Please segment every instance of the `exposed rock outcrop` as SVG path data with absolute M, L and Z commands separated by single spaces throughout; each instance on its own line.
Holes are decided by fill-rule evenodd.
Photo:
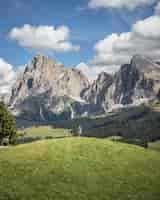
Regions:
M 89 87 L 89 83 L 87 79 L 84 74 L 80 71 L 76 69 L 70 68 L 66 68 L 62 65 L 57 63 L 50 59 L 44 56 L 39 55 L 34 57 L 32 61 L 27 65 L 24 71 L 18 78 L 12 90 L 12 94 L 10 100 L 10 106 L 13 112 L 18 114 L 23 113 L 28 111 L 37 114 L 37 119 L 42 118 L 40 119 L 45 119 L 43 112 L 47 113 L 46 112 L 58 114 L 64 111 L 74 101 L 80 98 L 80 94 L 84 88 Z M 37 106 L 32 106 L 37 103 Z
M 79 70 L 72 68 L 67 68 L 44 56 L 38 55 L 27 65 L 23 73 L 20 74 L 12 90 L 12 94 L 10 100 L 10 109 L 16 114 L 30 119 L 46 121 L 49 120 L 57 119 L 57 116 L 61 117 L 72 118 L 83 116 L 98 115 L 106 113 L 109 110 L 119 105 L 124 106 L 131 104 L 140 104 L 155 99 L 160 98 L 160 65 L 145 57 L 137 55 L 133 57 L 130 63 L 122 65 L 119 71 L 113 76 L 110 75 L 104 72 L 99 75 L 97 80 L 90 84 L 84 74 Z
M 104 113 L 106 108 L 105 107 L 105 95 L 107 92 L 109 87 L 112 85 L 113 81 L 113 77 L 110 75 L 104 72 L 101 72 L 98 77 L 89 88 L 84 89 L 81 94 L 82 99 L 83 99 L 91 106 L 87 106 L 91 108 L 89 112 L 91 114 L 93 109 L 95 114 L 96 111 L 99 114 Z
M 108 106 L 109 107 L 113 106 L 117 104 L 127 105 L 128 104 L 140 103 L 144 101 L 149 101 L 149 100 L 157 98 L 158 92 L 159 94 L 160 84 L 160 66 L 147 58 L 142 56 L 137 55 L 132 58 L 132 59 L 130 64 L 128 64 L 122 65 L 118 73 L 115 75 L 113 84 L 111 85 L 106 94 L 106 102 Z

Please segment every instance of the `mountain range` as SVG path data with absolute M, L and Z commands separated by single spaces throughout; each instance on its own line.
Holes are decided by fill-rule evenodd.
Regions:
M 122 65 L 119 70 L 115 75 L 111 75 L 104 72 L 100 73 L 97 79 L 92 83 L 90 83 L 84 73 L 75 68 L 67 68 L 45 56 L 41 55 L 37 55 L 27 64 L 23 72 L 19 74 L 15 83 L 13 86 L 9 102 L 9 109 L 17 116 L 27 120 L 42 121 L 47 121 L 57 119 L 82 117 L 83 116 L 92 116 L 104 114 L 114 109 L 131 105 L 135 105 L 157 100 L 160 96 L 160 65 L 150 59 L 140 55 L 133 56 L 130 63 Z

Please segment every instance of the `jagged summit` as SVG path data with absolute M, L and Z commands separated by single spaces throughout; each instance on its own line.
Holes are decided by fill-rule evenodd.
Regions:
M 108 79 L 112 79 L 112 75 L 109 74 L 105 72 L 101 72 L 98 76 L 97 80 L 95 81 L 97 82 L 101 82 L 101 83 L 107 80 Z
M 23 74 L 19 78 L 17 81 L 16 85 L 13 89 L 12 93 L 12 97 L 19 94 L 23 97 L 25 97 L 32 94 L 33 95 L 39 94 L 49 90 L 52 89 L 52 92 L 58 96 L 70 95 L 70 94 L 74 96 L 79 96 L 79 94 L 82 88 L 88 86 L 88 81 L 86 77 L 85 77 L 83 73 L 76 69 L 66 68 L 61 64 L 60 64 L 45 56 L 41 55 L 36 55 L 28 64 L 25 69 Z
M 97 79 L 93 83 L 90 87 L 83 91 L 81 95 L 83 99 L 90 104 L 94 105 L 99 111 L 99 113 L 104 112 L 105 108 L 104 109 L 103 105 L 105 101 L 105 94 L 106 94 L 108 89 L 111 85 L 113 82 L 113 77 L 105 72 L 101 72 L 103 73 L 100 73 Z
M 133 55 L 133 57 L 131 58 L 131 62 L 134 61 L 138 61 L 146 59 L 148 59 L 146 60 L 150 59 L 145 56 L 141 54 L 137 54 Z
M 52 118 L 53 114 L 69 113 L 68 117 L 84 116 L 89 115 L 103 114 L 117 105 L 124 105 L 147 102 L 154 99 L 157 99 L 160 93 L 160 65 L 159 65 L 148 58 L 144 56 L 138 55 L 133 56 L 130 63 L 122 65 L 117 73 L 113 76 L 110 75 L 103 71 L 91 85 L 83 73 L 75 68 L 66 68 L 62 65 L 43 55 L 36 55 L 26 66 L 24 71 L 17 80 L 12 90 L 12 95 L 10 99 L 10 105 L 17 114 L 27 113 L 26 115 L 39 120 L 46 120 Z
M 26 72 L 29 69 L 36 70 L 36 69 L 40 70 L 41 67 L 41 69 L 46 68 L 56 68 L 54 67 L 58 68 L 58 67 L 62 68 L 65 67 L 61 64 L 60 64 L 56 61 L 52 59 L 47 56 L 46 56 L 39 54 L 35 56 L 34 56 L 31 61 L 30 60 L 26 67 Z
M 57 62 L 53 59 L 52 59 L 48 56 L 41 54 L 36 54 L 32 59 L 32 61 L 37 60 L 47 60 L 48 61 L 49 60 L 56 63 Z
M 130 64 L 143 72 L 149 72 L 153 70 L 160 70 L 160 66 L 155 62 L 151 59 L 145 56 L 140 55 L 136 55 L 131 59 L 131 63 Z
M 151 100 L 156 98 L 158 93 L 160 89 L 160 66 L 158 65 L 148 58 L 144 56 L 139 55 L 135 55 L 131 60 L 130 64 L 126 64 L 122 65 L 118 73 L 115 75 L 114 82 L 109 91 L 107 95 L 107 101 L 109 105 L 121 104 L 125 105 L 132 104 L 136 102 L 140 103 L 142 102 Z
M 58 103 L 55 103 L 55 98 L 63 98 L 58 102 L 64 106 L 65 106 L 63 102 L 64 97 L 73 98 L 79 98 L 81 91 L 85 88 L 89 86 L 88 80 L 83 73 L 76 69 L 66 68 L 62 65 L 57 63 L 51 59 L 45 56 L 41 55 L 37 55 L 27 64 L 25 69 L 23 73 L 19 76 L 12 90 L 12 94 L 10 100 L 10 105 L 16 110 L 22 110 L 22 103 L 28 99 L 27 105 L 31 104 L 31 97 L 35 97 L 44 96 L 46 102 L 43 101 L 41 97 L 41 104 L 53 107 L 49 108 L 56 111 L 63 110 L 62 105 L 58 105 Z

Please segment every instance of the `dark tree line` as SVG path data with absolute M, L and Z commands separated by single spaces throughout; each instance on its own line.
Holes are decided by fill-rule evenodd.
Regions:
M 8 144 L 15 144 L 16 140 L 17 131 L 16 128 L 16 123 L 15 119 L 12 114 L 8 111 L 7 106 L 2 102 L 0 102 L 0 145 L 3 145 L 4 144 L 4 140 L 7 140 L 8 142 Z

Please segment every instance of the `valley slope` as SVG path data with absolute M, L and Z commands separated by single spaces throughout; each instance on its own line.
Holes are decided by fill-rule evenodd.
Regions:
M 159 187 L 160 189 L 160 161 L 159 152 L 144 149 L 139 147 L 112 141 L 106 139 L 102 140 L 98 139 L 76 138 L 70 138 L 66 139 L 62 139 L 38 142 L 25 145 L 20 145 L 16 147 L 11 147 L 0 150 L 0 200 L 33 200 L 37 199 L 41 200 L 48 199 L 69 200 L 73 199 L 90 200 L 116 200 L 114 199 L 125 200 L 131 199 L 138 200 L 159 200 L 160 192 Z

